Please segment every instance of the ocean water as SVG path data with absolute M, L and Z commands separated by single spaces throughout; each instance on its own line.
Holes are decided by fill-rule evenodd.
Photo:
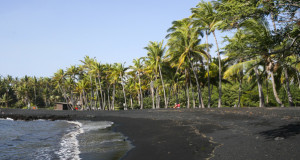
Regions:
M 91 159 L 108 160 L 117 160 L 122 158 L 132 147 L 132 146 L 121 133 L 116 133 L 111 130 L 112 122 L 104 121 L 97 122 L 89 121 L 49 121 L 45 120 L 27 121 L 15 121 L 8 119 L 0 119 L 0 160 L 13 160 L 17 159 L 28 160 L 50 160 L 54 159 L 69 160 L 76 160 L 80 159 L 87 160 Z

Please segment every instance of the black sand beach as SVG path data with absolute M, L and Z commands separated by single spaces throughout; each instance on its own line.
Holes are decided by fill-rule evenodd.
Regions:
M 123 133 L 132 143 L 135 147 L 127 153 L 123 160 L 136 160 L 140 159 L 147 160 L 170 160 L 168 159 L 177 160 L 211 159 L 219 160 L 217 159 L 241 159 L 245 160 L 250 159 L 299 159 L 300 155 L 299 149 L 300 147 L 300 108 L 222 108 L 220 109 L 182 109 L 140 110 L 118 111 L 68 111 L 34 110 L 1 109 L 3 113 L 0 116 L 2 118 L 9 117 L 15 119 L 29 120 L 38 119 L 46 119 L 55 120 L 59 119 L 74 120 L 111 121 L 115 123 L 113 130 Z

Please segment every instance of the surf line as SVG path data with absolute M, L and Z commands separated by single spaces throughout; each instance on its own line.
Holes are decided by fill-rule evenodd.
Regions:
M 57 153 L 57 154 L 61 160 L 73 159 L 74 160 L 80 160 L 79 154 L 80 154 L 79 146 L 79 142 L 77 138 L 77 135 L 84 133 L 84 131 L 82 128 L 82 123 L 75 121 L 66 121 L 69 123 L 77 125 L 75 130 L 68 133 L 63 136 L 61 141 L 60 144 L 60 149 Z

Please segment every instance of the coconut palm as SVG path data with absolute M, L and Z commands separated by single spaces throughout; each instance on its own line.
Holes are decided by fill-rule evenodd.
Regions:
M 102 80 L 102 75 L 104 71 L 104 69 L 103 65 L 102 65 L 98 62 L 94 61 L 92 64 L 92 68 L 90 72 L 95 75 L 95 82 L 97 90 L 97 97 L 99 97 L 99 91 L 100 93 L 100 98 L 98 98 L 100 103 L 100 109 L 104 109 L 105 105 L 105 98 L 103 97 Z M 97 84 L 98 82 L 98 86 Z
M 163 41 L 159 42 L 154 42 L 150 41 L 147 47 L 144 48 L 148 51 L 147 54 L 147 63 L 154 73 L 156 80 L 158 76 L 160 77 L 163 89 L 165 105 L 165 108 L 167 108 L 167 101 L 166 96 L 165 87 L 163 79 L 163 76 L 161 71 L 161 67 L 163 62 L 163 58 L 166 48 L 167 47 L 163 46 Z M 156 91 L 157 95 L 157 105 L 159 108 L 158 91 Z
M 12 97 L 11 99 L 7 93 L 4 93 L 0 99 L 0 103 L 4 103 L 6 108 L 8 108 L 9 104 L 12 100 Z
M 127 99 L 126 101 L 127 97 L 126 99 L 125 85 L 126 81 L 125 80 L 126 75 L 126 71 L 128 68 L 123 65 L 125 64 L 117 63 L 116 63 L 114 67 L 114 72 L 118 73 L 119 75 L 120 82 L 118 82 L 122 85 L 122 89 L 125 103 L 124 101 L 124 110 L 127 110 Z
M 241 25 L 244 27 L 245 32 L 249 38 L 249 41 L 248 46 L 251 46 L 251 50 L 252 54 L 250 56 L 262 57 L 260 58 L 264 60 L 264 62 L 265 66 L 267 71 L 268 71 L 271 78 L 272 85 L 273 89 L 273 93 L 276 100 L 278 104 L 282 107 L 284 106 L 282 102 L 279 98 L 276 89 L 276 85 L 274 75 L 275 68 L 278 64 L 274 61 L 274 55 L 269 54 L 270 51 L 273 50 L 276 44 L 266 21 L 250 19 L 246 21 Z
M 191 68 L 193 73 L 196 80 L 198 94 L 199 104 L 199 108 L 204 108 L 204 104 L 202 99 L 202 95 L 198 78 L 195 68 L 195 63 L 199 62 L 200 61 L 197 61 L 202 59 L 202 57 L 206 57 L 210 56 L 202 49 L 207 45 L 199 45 L 200 41 L 199 37 L 203 35 L 199 27 L 197 27 L 193 26 L 192 20 L 188 18 L 186 18 L 181 20 L 173 22 L 173 26 L 168 30 L 169 34 L 167 35 L 169 48 L 167 57 L 172 57 L 170 58 L 177 61 L 177 70 L 185 63 L 187 63 Z
M 211 2 L 207 2 L 201 1 L 197 6 L 197 8 L 192 8 L 193 15 L 192 16 L 195 20 L 196 21 L 195 24 L 196 24 L 203 27 L 206 31 L 206 36 L 210 33 L 212 33 L 215 40 L 215 42 L 217 50 L 219 65 L 219 91 L 218 108 L 220 108 L 222 103 L 221 99 L 222 95 L 222 86 L 221 79 L 222 81 L 221 58 L 218 43 L 215 31 L 223 22 L 222 21 L 215 10 L 213 5 Z M 210 98 L 209 100 L 209 105 L 210 103 Z
M 134 59 L 133 62 L 133 66 L 130 66 L 130 67 L 133 71 L 134 72 L 135 72 L 138 78 L 139 90 L 140 105 L 140 109 L 143 109 L 143 95 L 141 81 L 140 75 L 143 71 L 143 59 L 141 58 L 137 58 L 139 59 Z

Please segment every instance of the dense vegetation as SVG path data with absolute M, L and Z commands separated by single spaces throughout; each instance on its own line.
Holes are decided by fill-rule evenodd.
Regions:
M 67 102 L 70 108 L 81 105 L 83 109 L 105 109 L 109 110 L 122 109 L 136 109 L 153 108 L 151 109 L 173 107 L 176 102 L 187 108 L 234 107 L 299 106 L 300 102 L 300 46 L 300 31 L 299 8 L 300 4 L 298 0 L 219 0 L 212 2 L 201 2 L 191 10 L 191 16 L 180 20 L 174 21 L 167 32 L 166 42 L 151 42 L 144 48 L 148 56 L 134 59 L 131 67 L 120 63 L 110 64 L 102 64 L 95 59 L 85 56 L 80 65 L 74 65 L 64 70 L 60 69 L 51 77 L 39 78 L 26 76 L 19 79 L 9 76 L 0 78 L 0 101 L 2 106 L 23 108 L 31 105 L 49 108 L 57 102 Z M 233 37 L 217 37 L 216 30 L 225 31 L 230 31 L 235 33 Z M 216 46 L 217 57 L 211 57 L 211 46 Z M 208 44 L 208 36 L 212 36 L 216 41 L 212 44 Z M 219 48 L 220 41 L 227 41 L 225 48 Z

